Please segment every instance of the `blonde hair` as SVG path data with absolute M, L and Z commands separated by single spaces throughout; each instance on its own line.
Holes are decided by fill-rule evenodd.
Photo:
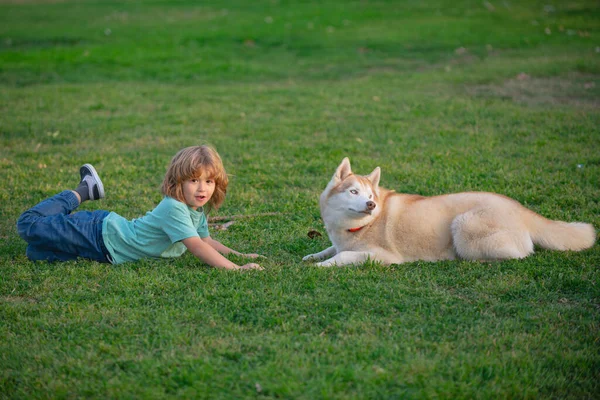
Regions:
M 182 149 L 173 157 L 168 168 L 161 187 L 162 193 L 179 201 L 185 202 L 183 191 L 183 182 L 190 179 L 197 178 L 209 178 L 215 180 L 215 190 L 210 200 L 205 206 L 207 212 L 213 209 L 217 210 L 224 201 L 228 184 L 228 177 L 224 168 L 220 156 L 213 147 L 206 145 L 201 146 L 193 146 Z

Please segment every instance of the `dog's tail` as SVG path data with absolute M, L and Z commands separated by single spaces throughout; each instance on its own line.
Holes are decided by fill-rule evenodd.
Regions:
M 593 226 L 587 223 L 575 222 L 569 223 L 547 219 L 529 210 L 527 220 L 531 238 L 534 244 L 541 246 L 542 248 L 554 250 L 567 250 L 580 251 L 592 247 L 596 240 L 596 232 Z

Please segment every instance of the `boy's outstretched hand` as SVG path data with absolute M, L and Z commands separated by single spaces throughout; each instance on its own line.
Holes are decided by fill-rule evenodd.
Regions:
M 253 253 L 246 253 L 244 254 L 240 254 L 244 257 L 255 259 L 256 258 L 267 258 L 264 256 L 259 254 Z

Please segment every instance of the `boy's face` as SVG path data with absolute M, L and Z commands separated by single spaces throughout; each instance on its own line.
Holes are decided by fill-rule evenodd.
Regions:
M 197 209 L 205 205 L 209 201 L 213 194 L 215 189 L 215 182 L 212 178 L 201 177 L 199 178 L 195 178 L 189 179 L 183 182 L 183 191 L 185 202 L 188 206 Z

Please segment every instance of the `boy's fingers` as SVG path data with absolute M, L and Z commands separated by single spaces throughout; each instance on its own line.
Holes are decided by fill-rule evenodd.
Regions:
M 250 264 L 246 264 L 241 267 L 243 269 L 248 269 L 265 270 L 259 264 L 253 263 L 248 263 Z
M 252 258 L 267 258 L 264 256 L 259 254 L 253 253 L 249 253 L 244 255 L 247 257 Z

